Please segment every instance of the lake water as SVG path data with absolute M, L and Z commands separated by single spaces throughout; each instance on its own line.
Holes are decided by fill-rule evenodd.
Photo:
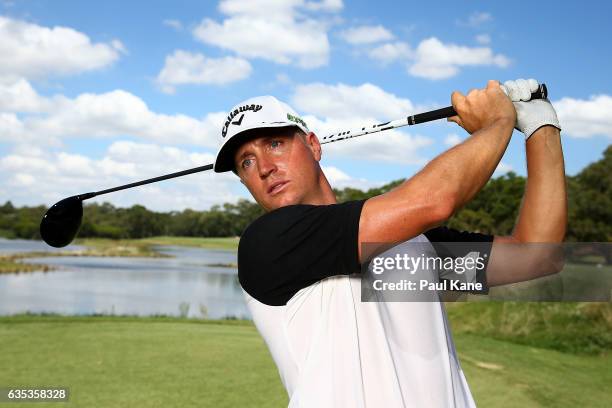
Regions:
M 70 245 L 64 248 L 57 248 L 51 247 L 42 241 L 28 240 L 23 240 L 19 239 L 11 240 L 0 238 L 0 254 L 6 254 L 24 252 L 55 252 L 69 250 L 80 250 L 85 248 L 82 246 L 74 245 Z
M 237 264 L 237 255 L 235 251 L 168 246 L 156 248 L 162 253 L 174 258 L 76 257 L 49 257 L 28 259 L 29 262 L 50 265 L 57 269 L 52 271 L 15 274 L 0 274 L 0 316 L 26 312 L 43 313 L 58 313 L 67 315 L 86 314 L 124 314 L 144 316 L 165 315 L 212 318 L 216 319 L 225 317 L 250 318 L 238 280 L 236 268 L 216 267 L 209 264 Z M 0 253 L 7 253 L 50 250 L 43 242 L 0 239 Z

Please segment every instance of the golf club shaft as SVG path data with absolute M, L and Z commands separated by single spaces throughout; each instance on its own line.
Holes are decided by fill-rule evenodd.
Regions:
M 348 130 L 331 134 L 322 138 L 321 144 L 325 144 L 387 130 L 407 126 L 414 125 L 440 119 L 451 117 L 458 114 L 452 106 L 443 108 L 434 110 L 410 116 L 406 118 L 364 127 L 354 130 Z M 77 197 L 84 200 L 105 194 L 131 188 L 174 178 L 213 169 L 214 164 L 208 164 L 203 166 L 168 174 L 99 191 L 82 194 Z M 543 99 L 547 98 L 547 89 L 545 84 L 541 84 L 538 89 L 532 94 L 531 99 Z
M 406 118 L 360 128 L 331 134 L 322 138 L 321 144 L 331 143 L 337 141 L 396 128 L 413 125 L 450 117 L 458 114 L 452 106 L 438 109 L 410 116 Z M 540 84 L 537 90 L 531 94 L 531 99 L 546 99 L 548 95 L 546 84 Z M 506 88 L 502 86 L 502 90 L 507 94 Z
M 156 182 L 178 177 L 213 169 L 213 164 L 209 164 L 194 168 L 164 175 L 128 184 L 88 194 L 96 194 L 92 197 L 99 195 L 105 194 L 117 191 L 135 187 Z

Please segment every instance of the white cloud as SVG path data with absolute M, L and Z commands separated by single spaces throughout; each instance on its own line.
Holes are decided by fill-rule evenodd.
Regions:
M 322 166 L 323 171 L 331 185 L 334 188 L 342 189 L 348 187 L 359 188 L 357 189 L 365 190 L 383 185 L 383 182 L 376 182 L 361 178 L 354 178 L 338 168 L 333 166 Z
M 476 28 L 484 24 L 493 20 L 493 16 L 489 13 L 485 12 L 474 12 L 465 20 L 458 20 L 457 23 L 459 25 L 471 27 Z
M 24 125 L 14 113 L 0 112 L 0 141 L 6 141 L 17 140 L 21 136 L 24 131 Z
M 554 101 L 553 104 L 557 113 L 563 132 L 575 137 L 589 137 L 599 135 L 605 135 L 612 138 L 612 96 L 603 94 L 592 96 L 587 100 L 565 97 L 558 101 Z
M 201 42 L 235 52 L 239 56 L 247 58 L 259 58 L 281 64 L 294 64 L 302 68 L 315 68 L 328 64 L 330 48 L 327 33 L 328 27 L 323 21 L 309 17 L 303 12 L 312 9 L 334 11 L 342 7 L 342 2 L 307 3 L 301 0 L 260 0 L 254 1 L 224 0 L 219 3 L 219 10 L 229 17 L 221 22 L 206 18 L 193 30 L 194 37 Z
M 261 58 L 281 64 L 287 64 L 294 63 L 303 68 L 315 68 L 328 64 L 329 45 L 327 36 L 320 25 L 314 21 L 293 24 L 293 22 L 287 24 L 281 21 L 267 21 L 263 19 L 253 19 L 241 16 L 226 20 L 221 24 L 209 19 L 204 19 L 194 32 L 196 38 L 206 43 L 234 51 L 239 55 L 248 58 Z
M 191 144 L 216 148 L 218 144 L 217 136 L 225 116 L 224 112 L 210 113 L 200 120 L 183 114 L 168 115 L 151 111 L 142 99 L 124 90 L 116 90 L 101 94 L 84 93 L 71 100 L 63 96 L 45 97 L 36 93 L 27 82 L 19 81 L 13 84 L 0 84 L 0 95 L 9 94 L 15 89 L 23 89 L 28 91 L 25 98 L 8 98 L 2 101 L 2 109 L 6 112 L 0 113 L 0 140 L 17 144 L 32 143 L 47 145 L 52 144 L 58 145 L 63 138 L 74 137 L 88 138 L 95 137 L 116 137 L 128 135 L 151 141 L 176 145 Z M 17 116 L 15 112 L 29 111 L 31 114 Z
M 166 19 L 164 20 L 163 21 L 163 25 L 170 27 L 178 31 L 180 31 L 183 29 L 183 25 L 182 24 L 179 20 L 173 19 Z
M 343 0 L 322 0 L 317 2 L 315 1 L 308 1 L 304 3 L 304 7 L 309 10 L 318 11 L 336 12 L 342 10 L 343 6 Z
M 358 137 L 346 142 L 329 143 L 323 146 L 324 158 L 347 158 L 391 164 L 416 165 L 423 165 L 428 161 L 419 150 L 432 144 L 433 140 L 423 136 L 410 134 L 406 132 L 397 130 L 389 130 L 382 132 Z M 328 129 L 322 135 L 341 129 L 353 129 L 364 124 L 372 124 L 377 122 L 372 120 L 354 120 L 349 123 L 331 120 L 320 124 L 310 118 L 311 122 L 315 123 L 317 129 Z
M 278 73 L 276 76 L 276 83 L 283 85 L 286 85 L 291 84 L 292 81 L 289 75 L 285 73 Z
M 339 182 L 343 182 L 351 179 L 351 177 L 347 174 L 336 167 L 332 166 L 323 166 L 322 169 L 326 175 L 327 179 L 329 180 L 331 184 L 335 184 Z
M 240 15 L 247 14 L 247 15 L 263 17 L 268 16 L 288 16 L 292 14 L 294 9 L 300 6 L 303 6 L 303 0 L 252 0 L 248 1 L 240 0 L 221 0 L 219 3 L 218 8 L 221 13 L 228 15 Z
M 298 109 L 321 117 L 344 118 L 362 117 L 367 118 L 377 118 L 385 121 L 392 120 L 407 116 L 415 110 L 413 103 L 408 99 L 400 98 L 383 90 L 375 85 L 368 83 L 357 86 L 352 86 L 344 84 L 330 85 L 318 83 L 297 86 L 292 97 L 292 103 Z
M 393 42 L 380 45 L 368 51 L 368 56 L 372 59 L 379 61 L 385 64 L 393 62 L 397 60 L 405 60 L 413 56 L 413 52 L 408 44 L 404 42 Z
M 221 85 L 245 79 L 251 74 L 252 68 L 250 63 L 246 60 L 234 57 L 212 58 L 207 57 L 199 53 L 191 53 L 187 51 L 179 50 L 175 50 L 173 54 L 166 56 L 164 66 L 157 77 L 157 81 L 164 92 L 173 93 L 176 85 L 193 84 L 198 84 Z
M 17 77 L 40 78 L 52 75 L 68 75 L 102 68 L 111 64 L 119 59 L 121 53 L 125 53 L 125 48 L 119 40 L 113 40 L 108 43 L 92 43 L 88 36 L 71 28 L 58 26 L 50 28 L 23 21 L 0 16 L 0 37 L 2 42 L 0 46 L 0 75 Z
M 513 170 L 512 166 L 506 163 L 500 161 L 493 174 L 500 175 L 513 171 Z
M 111 46 L 117 51 L 124 54 L 128 54 L 128 51 L 124 44 L 119 40 L 118 39 L 114 39 L 110 41 Z
M 357 51 L 357 55 L 365 54 L 369 58 L 386 65 L 397 60 L 405 60 L 411 58 L 413 54 L 411 47 L 408 43 L 400 41 L 391 41 L 396 37 L 387 29 L 381 25 L 365 25 L 350 28 L 340 32 L 340 37 L 350 44 L 360 47 Z
M 322 139 L 326 135 L 343 130 L 357 129 L 364 126 L 405 117 L 415 109 L 412 102 L 389 93 L 374 85 L 366 83 L 359 86 L 351 86 L 343 84 L 331 85 L 316 83 L 297 86 L 291 102 L 300 111 L 304 113 L 303 117 L 311 129 Z M 358 157 L 364 160 L 389 162 L 405 164 L 422 164 L 426 161 L 420 154 L 420 149 L 431 144 L 432 140 L 422 136 L 415 136 L 399 130 L 389 130 L 384 132 L 356 138 L 346 143 L 331 143 L 324 146 L 324 158 Z
M 22 186 L 29 187 L 35 184 L 35 182 L 36 178 L 33 176 L 28 174 L 18 173 L 15 176 L 15 180 L 18 184 Z
M 33 88 L 27 80 L 21 78 L 13 81 L 4 81 L 0 78 L 0 111 L 25 112 L 39 112 L 46 111 L 52 107 L 54 103 L 52 99 L 41 97 Z
M 491 43 L 491 39 L 490 35 L 486 34 L 480 34 L 475 37 L 476 40 L 479 44 L 486 45 Z
M 447 135 L 444 141 L 445 145 L 449 146 L 450 147 L 454 146 L 460 143 L 461 143 L 462 139 L 460 136 L 454 133 Z
M 461 67 L 468 66 L 488 66 L 507 67 L 510 63 L 510 59 L 502 54 L 495 54 L 491 48 L 485 46 L 477 47 L 471 47 L 441 42 L 437 37 L 431 37 L 421 41 L 415 50 L 408 43 L 400 41 L 388 42 L 367 48 L 363 51 L 370 59 L 380 62 L 384 65 L 397 61 L 406 63 L 408 73 L 414 76 L 433 80 L 446 79 L 459 73 Z M 486 44 L 490 43 L 490 38 L 486 33 L 475 37 L 480 44 Z
M 494 54 L 490 48 L 486 47 L 469 47 L 443 43 L 434 36 L 425 40 L 421 41 L 416 50 L 416 60 L 409 68 L 409 73 L 415 76 L 434 80 L 448 78 L 457 74 L 461 66 L 493 65 L 500 67 L 507 67 L 511 61 L 502 54 Z
M 390 40 L 394 38 L 393 34 L 383 26 L 379 25 L 375 26 L 362 26 L 354 27 L 344 30 L 339 35 L 347 42 L 354 45 L 369 44 Z
M 221 0 L 218 7 L 220 12 L 229 15 L 244 14 L 264 16 L 277 15 L 288 15 L 294 13 L 295 9 L 303 9 L 313 11 L 338 12 L 343 8 L 343 0 L 337 0 L 306 1 L 302 0 L 251 0 L 247 1 L 241 0 Z
M 0 159 L 0 185 L 11 190 L 11 200 L 18 205 L 37 205 L 43 203 L 50 205 L 67 196 L 106 188 L 206 164 L 213 162 L 213 155 L 182 150 L 174 147 L 121 141 L 111 144 L 102 158 L 95 159 L 78 154 L 64 152 L 16 151 Z M 231 174 L 218 174 L 208 171 L 111 194 L 100 196 L 96 201 L 108 201 L 120 206 L 130 206 L 136 204 L 141 204 L 155 210 L 180 210 L 186 208 L 205 209 L 216 203 L 236 201 L 240 196 L 233 192 L 237 179 Z

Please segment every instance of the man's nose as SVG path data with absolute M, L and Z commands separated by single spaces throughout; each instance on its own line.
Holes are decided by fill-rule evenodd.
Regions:
M 267 178 L 270 174 L 276 171 L 276 165 L 274 162 L 271 158 L 264 154 L 263 156 L 258 159 L 258 168 L 260 176 L 263 179 Z

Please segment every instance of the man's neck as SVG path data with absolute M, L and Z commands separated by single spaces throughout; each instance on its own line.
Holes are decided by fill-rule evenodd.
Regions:
M 326 177 L 322 171 L 320 173 L 318 186 L 317 191 L 313 192 L 313 194 L 304 200 L 303 204 L 318 205 L 326 205 L 333 204 L 337 203 L 337 199 L 333 190 Z

